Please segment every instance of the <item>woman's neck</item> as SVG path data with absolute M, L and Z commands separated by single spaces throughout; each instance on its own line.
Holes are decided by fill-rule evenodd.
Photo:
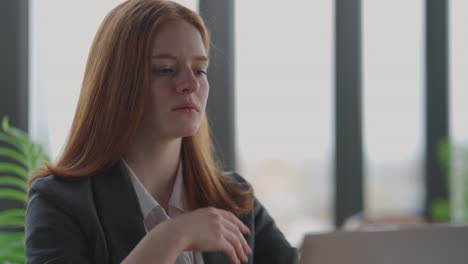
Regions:
M 124 159 L 148 191 L 158 202 L 162 206 L 167 210 L 167 204 L 172 191 L 180 161 L 181 143 L 181 138 L 169 140 L 151 140 L 151 142 L 143 140 L 135 140 L 131 143 L 127 152 L 124 156 Z

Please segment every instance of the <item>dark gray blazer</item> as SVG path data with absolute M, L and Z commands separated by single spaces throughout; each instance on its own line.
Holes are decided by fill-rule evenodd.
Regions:
M 122 162 L 120 161 L 106 171 L 77 181 L 64 181 L 52 175 L 36 180 L 30 189 L 25 221 L 26 249 L 26 263 L 34 264 L 53 263 L 120 263 L 146 234 L 136 195 Z M 288 264 L 297 262 L 297 250 L 290 245 L 275 224 L 273 220 L 263 206 L 256 199 L 254 208 L 243 221 L 251 231 L 251 235 L 245 237 L 254 254 L 249 257 L 249 264 L 268 264 L 281 263 Z M 223 252 L 204 252 L 203 257 L 205 264 L 226 264 L 230 263 Z M 239 182 L 246 182 L 241 176 L 232 172 L 231 176 Z

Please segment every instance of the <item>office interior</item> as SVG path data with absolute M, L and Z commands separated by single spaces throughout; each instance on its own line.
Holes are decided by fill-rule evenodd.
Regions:
M 433 223 L 463 223 L 468 221 L 468 203 L 463 199 L 468 193 L 468 120 L 466 116 L 468 109 L 468 50 L 468 2 L 463 0 L 336 0 L 292 1 L 216 0 L 181 0 L 177 1 L 200 13 L 211 31 L 214 47 L 208 76 L 211 88 L 207 111 L 213 131 L 217 150 L 225 170 L 236 171 L 252 183 L 256 195 L 270 212 L 290 243 L 299 247 L 305 233 L 318 233 L 370 225 L 427 225 Z M 36 143 L 41 144 L 52 161 L 58 156 L 68 133 L 77 102 L 87 56 L 94 34 L 107 12 L 124 0 L 76 1 L 34 0 L 1 0 L 0 6 L 0 118 L 8 116 L 10 124 L 25 131 Z M 0 196 L 0 211 L 25 206 L 19 202 Z

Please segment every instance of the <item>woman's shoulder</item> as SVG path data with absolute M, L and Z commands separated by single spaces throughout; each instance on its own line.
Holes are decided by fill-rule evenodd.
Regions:
M 228 176 L 234 180 L 238 182 L 244 183 L 248 183 L 243 177 L 236 172 L 234 171 L 224 171 L 223 174 L 227 176 Z
M 72 192 L 81 191 L 85 189 L 89 186 L 89 177 L 84 177 L 77 179 L 70 180 L 62 178 L 55 175 L 47 175 L 49 176 L 42 177 L 37 179 L 31 184 L 30 191 L 34 191 L 42 193 L 48 193 L 52 194 L 58 192 Z
M 65 209 L 84 205 L 87 201 L 92 202 L 91 186 L 89 177 L 86 177 L 74 180 L 66 180 L 54 175 L 50 175 L 36 179 L 31 185 L 28 195 L 28 205 L 33 200 L 39 198 L 47 201 Z
M 232 171 L 224 171 L 223 174 L 229 178 L 234 184 L 244 188 L 251 189 L 252 187 L 251 185 L 246 179 L 236 172 Z

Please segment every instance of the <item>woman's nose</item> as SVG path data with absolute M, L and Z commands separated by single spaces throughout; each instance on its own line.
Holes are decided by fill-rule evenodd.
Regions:
M 176 88 L 177 93 L 181 94 L 182 93 L 189 93 L 194 91 L 198 89 L 200 85 L 200 84 L 195 75 L 191 69 L 187 69 L 180 73 L 179 79 L 180 78 L 177 83 Z

